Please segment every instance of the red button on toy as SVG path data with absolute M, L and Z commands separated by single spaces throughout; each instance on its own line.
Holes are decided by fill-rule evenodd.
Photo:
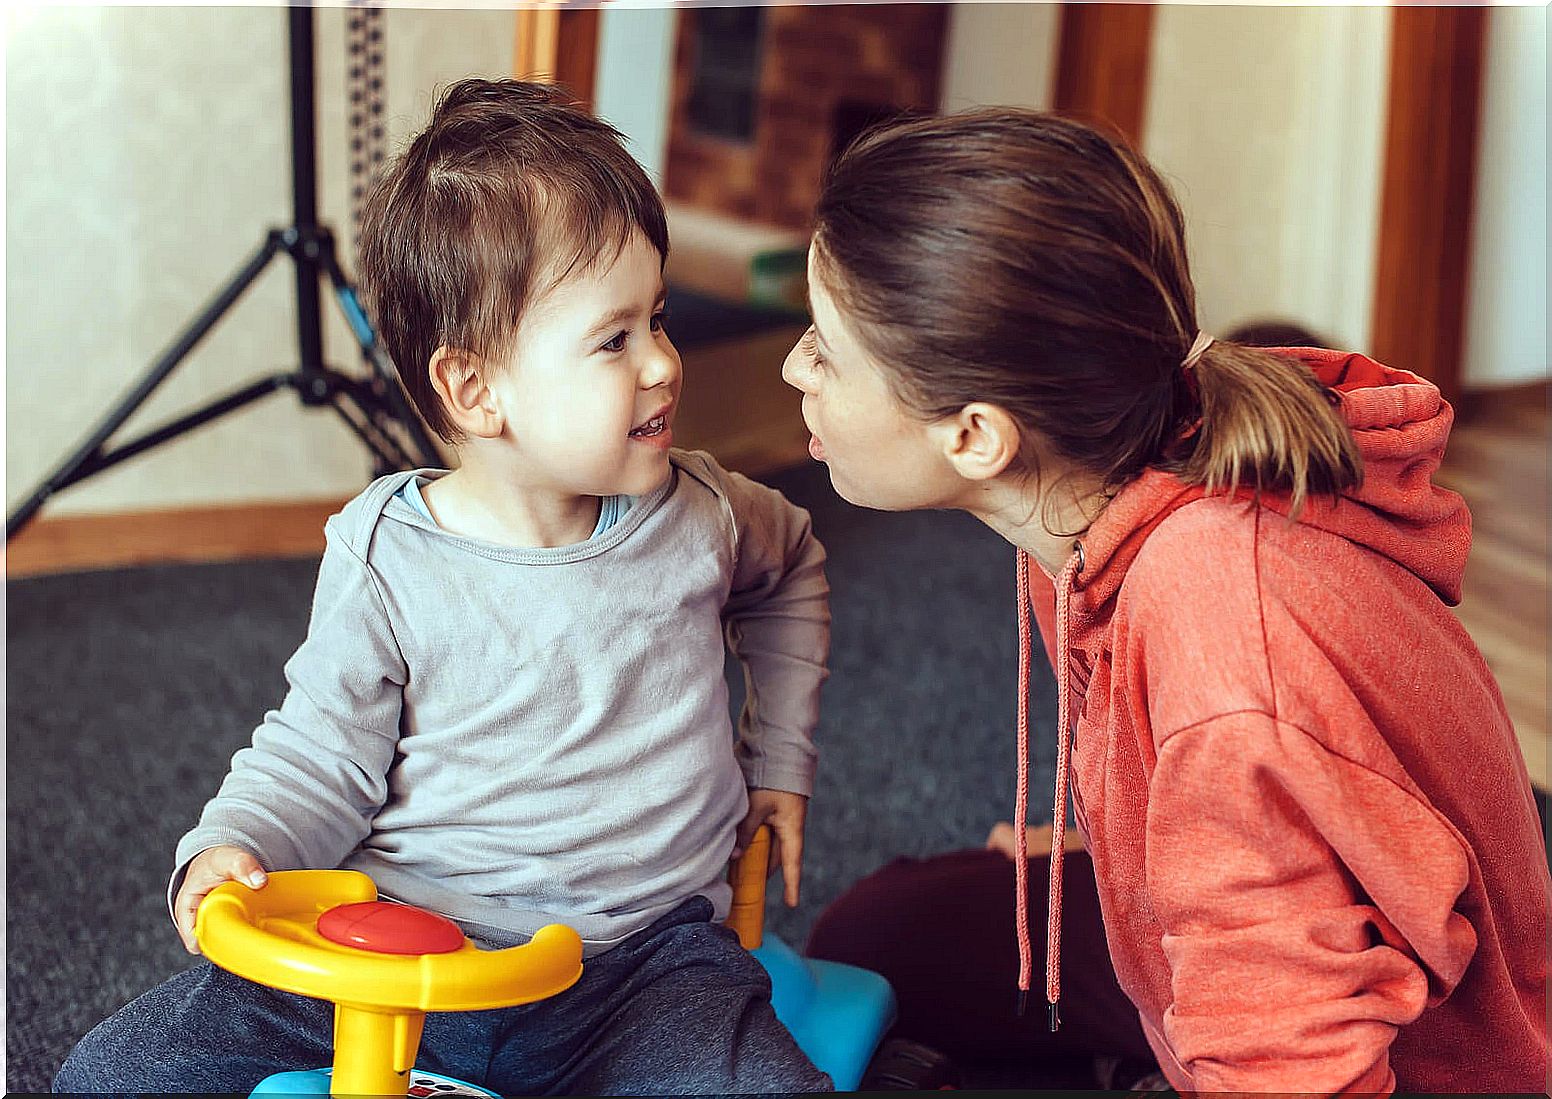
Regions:
M 319 917 L 317 928 L 322 937 L 336 943 L 383 954 L 416 955 L 451 953 L 461 948 L 466 940 L 457 925 L 443 916 L 410 905 L 381 901 L 372 901 L 340 905 L 328 910 Z

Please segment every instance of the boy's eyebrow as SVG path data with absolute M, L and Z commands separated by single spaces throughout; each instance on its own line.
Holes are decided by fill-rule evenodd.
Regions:
M 588 330 L 582 340 L 586 342 L 598 337 L 611 328 L 635 318 L 640 312 L 634 305 L 620 307 L 603 316 Z M 660 288 L 653 307 L 663 304 L 669 294 L 665 286 Z

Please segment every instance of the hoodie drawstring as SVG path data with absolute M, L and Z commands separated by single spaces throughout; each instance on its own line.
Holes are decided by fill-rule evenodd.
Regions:
M 1067 790 L 1070 767 L 1068 726 L 1070 718 L 1070 673 L 1067 650 L 1067 615 L 1072 578 L 1084 565 L 1081 544 L 1055 581 L 1057 636 L 1055 650 L 1060 667 L 1053 669 L 1058 687 L 1057 749 L 1048 902 L 1046 975 L 1049 1028 L 1054 1032 L 1059 1028 L 1060 966 L 1062 924 L 1062 874 L 1065 840 Z M 1016 563 L 1020 654 L 1018 716 L 1018 747 L 1019 763 L 1016 801 L 1015 850 L 1016 919 L 1020 965 L 1019 988 L 1019 1014 L 1023 1012 L 1031 982 L 1031 949 L 1028 922 L 1027 891 L 1028 685 L 1032 646 L 1029 603 L 1029 554 L 1019 550 Z
M 1017 753 L 1018 759 L 1014 832 L 1015 852 L 1016 929 L 1019 956 L 1018 1015 L 1023 1016 L 1031 981 L 1032 961 L 1028 922 L 1027 879 L 1028 756 L 1029 746 L 1028 702 L 1031 650 L 1029 579 L 1029 559 L 1026 551 L 1018 550 L 1016 556 L 1017 598 L 1019 637 L 1017 720 Z

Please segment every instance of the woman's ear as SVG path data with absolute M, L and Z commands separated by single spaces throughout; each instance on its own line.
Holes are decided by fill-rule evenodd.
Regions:
M 973 402 L 964 406 L 959 412 L 934 423 L 929 429 L 938 440 L 945 458 L 961 477 L 974 481 L 987 481 L 1001 475 L 1020 453 L 1021 434 L 1017 423 L 1008 412 L 999 406 L 983 402 Z
M 492 438 L 500 435 L 504 427 L 504 418 L 500 406 L 485 379 L 486 365 L 478 356 L 465 350 L 443 345 L 434 352 L 428 367 L 430 381 L 452 424 L 466 436 Z

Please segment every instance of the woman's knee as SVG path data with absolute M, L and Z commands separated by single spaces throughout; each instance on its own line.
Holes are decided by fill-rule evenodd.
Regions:
M 904 950 L 914 955 L 918 948 L 930 949 L 931 941 L 943 934 L 945 928 L 963 928 L 967 919 L 976 924 L 1011 907 L 1012 864 L 996 852 L 975 850 L 944 854 L 925 859 L 897 858 L 856 883 L 827 907 L 816 919 L 805 950 L 811 956 L 876 968 Z

